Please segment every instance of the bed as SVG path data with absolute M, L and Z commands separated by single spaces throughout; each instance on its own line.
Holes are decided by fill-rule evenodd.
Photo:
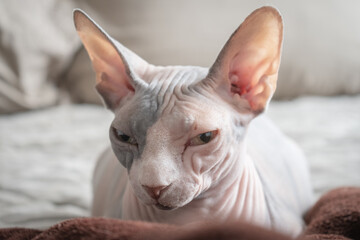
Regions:
M 221 47 L 223 40 L 220 36 L 228 37 L 230 29 L 234 29 L 248 13 L 257 7 L 268 3 L 247 1 L 240 4 L 233 0 L 223 6 L 228 14 L 219 22 L 220 16 L 210 23 L 216 26 L 227 26 L 214 33 L 202 33 L 215 41 L 211 44 L 202 42 L 197 31 L 203 27 L 199 21 L 198 29 L 180 27 L 189 25 L 187 21 L 173 20 L 166 25 L 164 20 L 178 11 L 186 9 L 196 9 L 189 12 L 189 19 L 196 22 L 197 17 L 215 13 L 218 6 L 216 1 L 207 1 L 207 11 L 201 12 L 204 0 L 196 2 L 186 1 L 178 9 L 167 1 L 153 0 L 151 4 L 138 1 L 115 1 L 103 6 L 96 1 L 44 1 L 35 7 L 13 0 L 0 2 L 0 30 L 1 35 L 0 76 L 0 228 L 19 227 L 45 229 L 67 219 L 90 216 L 92 173 L 97 157 L 108 145 L 108 127 L 112 119 L 112 113 L 103 108 L 93 88 L 93 75 L 89 62 L 72 26 L 71 13 L 73 8 L 80 7 L 92 14 L 112 34 L 129 47 L 155 64 L 192 64 L 208 66 L 209 62 Z M 335 188 L 345 186 L 360 187 L 360 59 L 354 50 L 360 47 L 359 29 L 353 29 L 351 24 L 360 20 L 355 10 L 359 3 L 355 1 L 342 4 L 335 1 L 301 2 L 294 6 L 284 1 L 272 1 L 284 14 L 286 30 L 284 50 L 278 88 L 267 114 L 284 132 L 301 146 L 309 162 L 314 190 L 317 198 Z M 330 26 L 323 21 L 336 14 L 340 17 Z M 169 38 L 160 45 L 159 31 L 170 34 Z M 195 41 L 184 39 L 184 31 L 193 32 Z M 32 33 L 37 38 L 26 41 L 26 32 Z M 124 14 L 108 14 L 116 8 Z M 29 17 L 29 7 L 33 7 L 33 16 Z M 137 20 L 129 13 L 137 11 Z M 54 13 L 50 21 L 41 21 L 49 18 L 49 13 Z M 179 27 L 177 32 L 172 31 L 174 27 Z

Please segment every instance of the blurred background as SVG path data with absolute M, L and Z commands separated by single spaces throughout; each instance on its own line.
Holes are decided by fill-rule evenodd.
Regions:
M 72 12 L 74 8 L 82 8 L 113 37 L 150 63 L 160 65 L 196 65 L 210 67 L 230 35 L 253 10 L 264 5 L 276 6 L 282 14 L 285 28 L 282 60 L 277 89 L 268 114 L 282 130 L 300 144 L 308 158 L 315 191 L 317 196 L 334 187 L 346 185 L 360 185 L 360 2 L 356 0 L 340 1 L 336 0 L 302 1 L 270 0 L 265 1 L 257 0 L 184 0 L 180 1 L 160 0 L 107 0 L 103 1 L 59 0 L 1 0 L 0 5 L 0 227 L 9 226 L 48 227 L 55 222 L 72 217 L 88 215 L 91 202 L 91 173 L 97 156 L 108 144 L 107 129 L 112 117 L 111 113 L 102 108 L 100 99 L 94 89 L 95 76 L 88 58 L 73 25 Z
M 278 99 L 288 99 L 304 95 L 322 95 L 355 94 L 360 92 L 360 58 L 357 50 L 360 48 L 360 5 L 356 0 L 344 2 L 336 1 L 309 1 L 294 2 L 281 0 L 267 1 L 245 1 L 227 0 L 220 2 L 215 0 L 177 1 L 154 0 L 146 1 L 137 0 L 129 1 L 75 1 L 40 0 L 35 3 L 21 0 L 5 0 L 0 3 L 0 30 L 1 36 L 0 53 L 0 113 L 8 113 L 54 105 L 69 99 L 78 102 L 98 102 L 98 98 L 93 89 L 93 76 L 88 58 L 74 29 L 72 18 L 72 10 L 77 7 L 84 10 L 105 29 L 108 33 L 149 62 L 161 65 L 198 65 L 206 67 L 211 66 L 220 50 L 230 35 L 239 25 L 245 17 L 258 7 L 269 4 L 278 8 L 283 16 L 285 27 L 285 36 L 278 88 L 274 97 Z

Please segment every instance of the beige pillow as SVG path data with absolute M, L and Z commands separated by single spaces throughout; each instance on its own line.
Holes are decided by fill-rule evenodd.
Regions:
M 62 77 L 72 59 L 74 54 L 80 46 L 80 43 L 76 33 L 73 28 L 72 17 L 72 10 L 75 6 L 73 2 L 69 1 L 45 0 L 30 1 L 16 0 L 0 0 L 0 113 L 9 113 L 21 110 L 34 109 L 55 104 L 61 100 L 61 94 L 56 86 Z

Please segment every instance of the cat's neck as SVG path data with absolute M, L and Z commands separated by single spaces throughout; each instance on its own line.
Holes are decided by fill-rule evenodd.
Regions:
M 241 219 L 260 224 L 264 226 L 270 225 L 270 219 L 266 205 L 263 189 L 258 175 L 250 158 L 247 155 L 245 158 L 239 159 L 227 176 L 220 180 L 216 185 L 212 187 L 188 204 L 183 207 L 173 210 L 160 210 L 153 206 L 148 206 L 139 201 L 132 191 L 130 186 L 128 185 L 125 193 L 123 205 L 123 219 L 142 220 L 156 222 L 162 222 L 178 224 L 185 224 L 202 220 L 213 220 L 224 221 Z

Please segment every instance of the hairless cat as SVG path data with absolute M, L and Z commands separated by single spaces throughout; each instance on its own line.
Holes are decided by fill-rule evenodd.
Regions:
M 81 10 L 74 10 L 74 18 L 76 29 L 91 59 L 96 75 L 96 88 L 107 106 L 115 115 L 109 131 L 112 148 L 104 152 L 97 163 L 94 175 L 93 215 L 125 219 L 184 224 L 204 220 L 224 221 L 242 219 L 259 225 L 295 235 L 301 231 L 303 224 L 302 215 L 312 203 L 312 192 L 307 164 L 301 150 L 278 129 L 266 116 L 260 115 L 266 108 L 276 88 L 282 48 L 283 32 L 282 18 L 275 8 L 263 7 L 250 14 L 229 39 L 210 68 L 187 66 L 156 66 L 148 63 L 116 41 Z

